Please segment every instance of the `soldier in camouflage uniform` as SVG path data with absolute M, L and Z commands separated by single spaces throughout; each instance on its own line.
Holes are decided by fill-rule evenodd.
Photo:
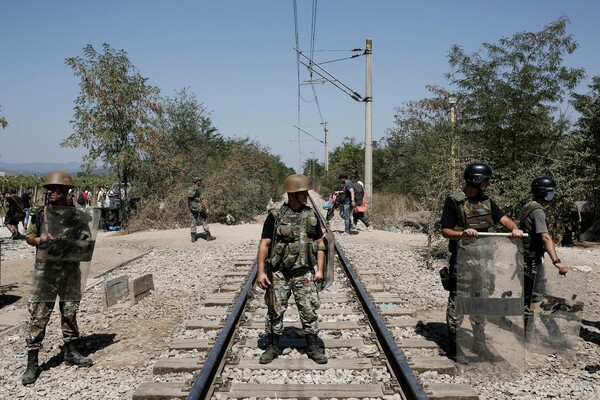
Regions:
M 31 318 L 25 329 L 25 335 L 28 354 L 27 368 L 22 380 L 24 386 L 35 382 L 40 371 L 38 364 L 38 353 L 41 348 L 48 322 L 55 304 L 56 296 L 60 297 L 59 306 L 61 317 L 61 325 L 65 346 L 64 361 L 68 364 L 80 366 L 90 366 L 93 362 L 79 353 L 76 348 L 76 340 L 80 337 L 76 317 L 82 295 L 80 263 L 74 260 L 85 254 L 91 255 L 93 248 L 93 241 L 90 248 L 79 247 L 78 243 L 87 243 L 91 235 L 89 224 L 92 218 L 67 203 L 68 191 L 75 186 L 70 176 L 64 172 L 53 172 L 47 176 L 43 186 L 48 190 L 49 204 L 32 215 L 32 222 L 27 232 L 27 244 L 37 247 L 32 289 L 28 302 L 28 308 Z
M 269 363 L 279 355 L 279 340 L 283 332 L 283 318 L 291 294 L 293 293 L 299 313 L 307 346 L 306 352 L 309 358 L 320 364 L 328 362 L 326 356 L 317 344 L 318 324 L 317 310 L 321 306 L 315 284 L 323 279 L 326 247 L 324 242 L 322 230 L 314 210 L 306 205 L 310 186 L 309 180 L 305 175 L 298 174 L 287 177 L 284 183 L 284 190 L 288 195 L 288 202 L 278 210 L 274 210 L 269 213 L 263 227 L 257 258 L 258 271 L 257 278 L 258 285 L 265 290 L 272 284 L 274 304 L 266 320 L 266 329 L 269 339 L 268 347 L 258 361 L 263 364 Z M 269 257 L 272 267 L 272 282 L 270 282 L 265 260 Z
M 188 200 L 188 205 L 191 217 L 191 241 L 196 243 L 197 237 L 197 225 L 201 223 L 206 234 L 206 240 L 211 241 L 217 239 L 210 234 L 210 230 L 207 221 L 209 213 L 208 205 L 202 191 L 203 181 L 202 177 L 195 177 L 193 180 L 193 185 L 188 190 L 187 196 Z
M 528 238 L 523 239 L 525 268 L 524 275 L 525 310 L 525 328 L 531 316 L 530 309 L 535 279 L 538 274 L 538 290 L 544 290 L 546 282 L 544 276 L 548 273 L 543 262 L 544 253 L 547 252 L 552 261 L 553 265 L 557 268 L 560 275 L 566 275 L 569 267 L 558 258 L 552 237 L 549 232 L 544 207 L 548 203 L 553 200 L 556 187 L 556 183 L 552 177 L 542 176 L 533 180 L 531 186 L 533 200 L 524 206 L 519 215 L 520 227 L 523 231 L 529 234 Z M 546 326 L 552 338 L 558 338 L 562 336 L 555 321 L 541 315 L 541 320 Z
M 457 282 L 456 266 L 459 240 L 471 237 L 477 237 L 479 232 L 487 232 L 495 223 L 499 223 L 512 233 L 513 237 L 521 237 L 523 233 L 517 226 L 485 193 L 494 176 L 492 170 L 488 165 L 480 163 L 474 163 L 467 166 L 464 172 L 464 177 L 466 184 L 461 192 L 456 192 L 447 197 L 444 206 L 441 219 L 442 235 L 449 240 L 449 249 L 450 255 L 448 276 L 443 281 L 444 287 L 449 293 L 446 317 L 449 340 L 448 356 L 456 361 L 461 361 L 463 355 L 456 353 L 461 351 L 456 345 L 456 335 L 457 329 L 462 323 L 463 316 L 456 313 L 456 305 L 457 289 L 468 289 L 469 286 L 474 287 L 476 282 L 490 290 L 493 283 L 493 277 L 480 275 L 478 271 L 485 271 L 485 249 L 483 249 L 481 265 L 473 265 L 470 282 Z M 493 359 L 493 355 L 487 347 L 484 334 L 485 320 L 484 316 L 471 316 L 470 320 L 473 328 L 473 351 L 483 359 Z M 469 274 L 465 274 L 464 279 L 469 279 Z

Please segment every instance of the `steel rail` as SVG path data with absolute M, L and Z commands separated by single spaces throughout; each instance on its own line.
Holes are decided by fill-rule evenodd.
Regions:
M 427 400 L 428 396 L 414 374 L 393 336 L 385 324 L 376 306 L 371 300 L 366 290 L 358 278 L 345 254 L 336 240 L 335 245 L 335 249 L 340 259 L 348 277 L 357 294 L 359 300 L 362 304 L 373 329 L 385 354 L 389 364 L 406 398 L 412 400 Z M 316 212 L 322 226 L 325 226 L 325 220 L 321 213 Z M 312 198 L 309 197 L 314 209 L 318 209 Z
M 253 286 L 257 276 L 257 268 L 255 262 L 248 279 L 222 329 L 205 361 L 203 366 L 192 387 L 188 395 L 188 400 L 202 400 L 206 399 L 208 394 L 211 389 L 215 376 L 218 371 L 239 320 L 245 307 L 250 291 Z

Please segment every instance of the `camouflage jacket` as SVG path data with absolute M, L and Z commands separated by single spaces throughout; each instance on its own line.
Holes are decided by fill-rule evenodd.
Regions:
M 191 211 L 199 211 L 203 209 L 202 203 L 203 193 L 202 189 L 195 185 L 192 185 L 188 190 L 187 194 L 188 206 Z

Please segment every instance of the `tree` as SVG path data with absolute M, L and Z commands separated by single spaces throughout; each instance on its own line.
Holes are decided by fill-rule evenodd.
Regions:
M 120 181 L 126 183 L 135 178 L 135 171 L 133 167 L 143 155 L 143 146 L 151 128 L 150 122 L 153 114 L 159 111 L 158 88 L 147 85 L 147 79 L 142 76 L 130 61 L 125 50 L 115 51 L 105 42 L 102 53 L 98 53 L 90 44 L 83 49 L 84 56 L 68 58 L 64 62 L 74 70 L 74 75 L 80 78 L 80 94 L 75 101 L 73 126 L 74 132 L 60 145 L 64 147 L 85 147 L 90 151 L 83 159 L 88 170 L 94 168 L 100 159 L 104 166 L 114 167 L 118 170 Z
M 566 34 L 567 18 L 563 17 L 549 24 L 541 32 L 520 32 L 509 38 L 502 38 L 497 44 L 483 43 L 483 49 L 469 56 L 457 44 L 450 49 L 449 60 L 452 71 L 446 76 L 458 90 L 458 109 L 463 117 L 460 126 L 463 137 L 460 142 L 473 148 L 469 151 L 479 160 L 484 154 L 488 161 L 496 167 L 513 168 L 525 159 L 525 165 L 535 163 L 535 154 L 549 155 L 566 131 L 565 119 L 556 116 L 565 95 L 575 88 L 584 76 L 584 69 L 570 68 L 563 65 L 564 56 L 572 53 L 579 47 L 572 36 Z
M 590 92 L 584 95 L 578 94 L 573 94 L 572 99 L 573 106 L 581 115 L 577 122 L 574 137 L 575 142 L 574 146 L 581 156 L 577 166 L 577 176 L 583 181 L 582 185 L 591 196 L 592 208 L 595 214 L 595 219 L 600 218 L 600 76 L 596 76 L 592 78 L 592 83 L 588 85 Z
M 8 125 L 8 123 L 5 117 L 0 116 L 0 127 L 4 128 L 3 129 L 7 127 Z

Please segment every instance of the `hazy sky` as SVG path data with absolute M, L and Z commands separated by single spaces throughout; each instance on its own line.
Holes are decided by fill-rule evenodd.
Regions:
M 316 137 L 323 138 L 322 120 L 328 122 L 330 150 L 350 136 L 364 143 L 364 104 L 355 101 L 330 84 L 315 84 L 320 114 L 310 85 L 301 85 L 302 100 L 298 101 L 298 74 L 295 51 L 294 4 L 292 0 L 136 1 L 19 1 L 0 0 L 0 114 L 8 120 L 9 128 L 0 131 L 0 161 L 15 163 L 39 161 L 50 162 L 80 161 L 86 149 L 63 149 L 58 145 L 72 133 L 73 105 L 79 93 L 78 80 L 64 61 L 66 57 L 83 56 L 82 49 L 89 43 L 100 51 L 103 42 L 127 52 L 130 60 L 152 85 L 160 87 L 162 95 L 173 96 L 177 90 L 187 87 L 212 114 L 213 122 L 223 136 L 255 139 L 279 155 L 286 164 L 297 169 L 304 159 L 315 157 L 324 161 L 324 145 L 301 132 L 300 142 L 294 124 Z M 537 31 L 562 16 L 570 18 L 569 30 L 581 47 L 565 60 L 567 65 L 586 68 L 588 78 L 600 74 L 600 0 L 563 1 L 543 0 L 468 1 L 390 0 L 322 0 L 317 2 L 314 44 L 315 53 L 315 61 L 320 62 L 348 57 L 352 53 L 344 50 L 364 48 L 367 37 L 373 40 L 373 139 L 378 141 L 393 124 L 395 108 L 410 100 L 416 100 L 429 96 L 425 85 L 434 84 L 448 87 L 443 74 L 449 71 L 447 55 L 452 44 L 459 44 L 469 53 L 479 50 L 483 42 L 494 42 L 520 31 Z M 359 94 L 365 94 L 365 57 L 323 64 L 327 71 Z M 298 23 L 300 50 L 310 51 L 313 1 L 298 0 Z M 302 68 L 300 79 L 303 83 L 309 78 Z M 578 91 L 587 92 L 585 82 Z

